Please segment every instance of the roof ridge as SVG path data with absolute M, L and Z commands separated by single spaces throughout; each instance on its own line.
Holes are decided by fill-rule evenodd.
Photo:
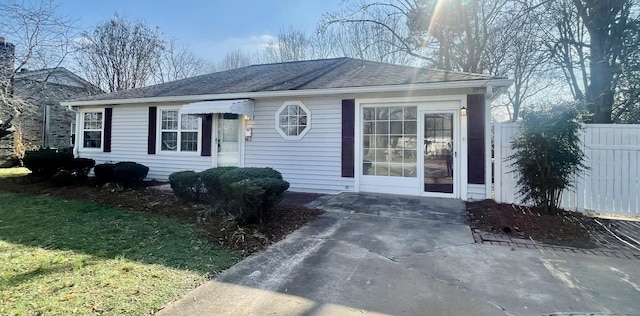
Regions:
M 272 63 L 263 63 L 253 64 L 248 66 L 237 68 L 236 69 L 239 69 L 247 67 L 262 66 L 270 66 L 281 65 L 299 63 L 319 62 L 323 61 L 327 61 L 345 59 L 352 59 L 354 58 L 346 57 L 332 57 L 334 58 L 313 59 L 309 59 L 293 61 L 287 61 Z M 230 70 L 234 70 L 235 69 L 230 69 Z
M 353 58 L 345 57 L 346 58 L 357 61 L 361 61 L 380 64 L 400 67 L 404 67 L 414 69 L 422 69 L 431 71 L 435 71 L 445 73 L 451 73 L 469 75 L 477 77 L 494 77 L 494 76 L 469 72 L 451 70 L 447 70 L 436 68 L 431 68 L 420 66 L 416 66 L 400 64 L 391 63 L 371 60 L 361 59 L 357 59 Z

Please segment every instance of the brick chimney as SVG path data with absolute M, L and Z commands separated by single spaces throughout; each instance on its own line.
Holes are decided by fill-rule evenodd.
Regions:
M 6 41 L 5 37 L 0 37 L 0 87 L 5 88 L 9 81 L 12 75 L 14 70 L 15 56 L 15 45 Z

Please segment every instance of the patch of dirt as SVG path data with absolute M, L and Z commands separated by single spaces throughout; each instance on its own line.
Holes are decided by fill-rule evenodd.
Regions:
M 554 210 L 548 213 L 538 208 L 496 203 L 492 200 L 479 201 L 467 203 L 468 222 L 471 227 L 494 233 L 505 234 L 520 238 L 529 239 L 542 242 L 547 244 L 580 248 L 594 248 L 597 246 L 591 236 L 599 232 L 602 228 L 591 218 L 580 213 L 561 210 Z
M 286 192 L 283 199 L 269 215 L 265 224 L 238 225 L 226 215 L 209 212 L 210 206 L 206 204 L 195 204 L 180 200 L 170 191 L 158 190 L 150 187 L 163 183 L 151 182 L 144 183 L 135 188 L 127 189 L 112 185 L 99 186 L 88 181 L 83 184 L 59 188 L 53 187 L 46 182 L 39 182 L 31 176 L 16 178 L 0 179 L 0 190 L 10 192 L 52 196 L 69 199 L 92 201 L 132 211 L 152 213 L 174 218 L 179 218 L 195 222 L 198 226 L 209 239 L 227 249 L 248 255 L 262 250 L 324 213 L 321 209 L 309 209 L 304 205 L 322 196 L 317 194 Z M 203 217 L 203 213 L 208 213 L 207 218 Z

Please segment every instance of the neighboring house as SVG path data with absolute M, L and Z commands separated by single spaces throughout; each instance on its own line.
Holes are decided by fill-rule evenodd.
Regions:
M 198 171 L 217 166 L 271 167 L 281 172 L 293 191 L 328 193 L 355 191 L 437 196 L 467 199 L 482 199 L 491 197 L 491 141 L 490 102 L 495 92 L 512 84 L 509 79 L 396 65 L 345 58 L 258 65 L 195 77 L 148 87 L 89 97 L 61 103 L 78 112 L 75 155 L 94 159 L 99 162 L 135 161 L 149 166 L 149 178 L 165 181 L 172 172 L 183 170 Z
M 50 147 L 63 148 L 72 146 L 71 132 L 75 117 L 75 113 L 71 112 L 65 107 L 60 106 L 60 101 L 98 94 L 104 92 L 63 67 L 31 71 L 24 69 L 14 73 L 13 44 L 8 43 L 3 39 L 0 43 L 0 54 L 4 62 L 0 64 L 3 68 L 3 82 L 11 85 L 6 91 L 4 96 L 23 101 L 25 108 L 19 109 L 23 113 L 17 116 L 14 110 L 5 105 L 0 110 L 0 119 L 5 120 L 13 115 L 12 126 L 15 131 L 13 135 L 4 137 L 0 142 L 0 166 L 15 157 L 16 146 L 25 149 L 41 147 Z

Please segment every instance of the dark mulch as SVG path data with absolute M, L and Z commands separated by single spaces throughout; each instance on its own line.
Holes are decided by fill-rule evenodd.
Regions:
M 145 183 L 135 188 L 126 189 L 112 185 L 100 186 L 88 182 L 83 184 L 59 188 L 53 187 L 46 182 L 38 182 L 31 176 L 16 178 L 0 179 L 0 190 L 10 192 L 52 196 L 68 199 L 91 201 L 133 211 L 152 213 L 174 218 L 179 218 L 195 222 L 207 237 L 227 249 L 247 255 L 257 252 L 282 239 L 287 235 L 324 213 L 319 209 L 311 209 L 303 206 L 321 196 L 316 194 L 286 192 L 283 200 L 273 211 L 269 216 L 267 222 L 262 224 L 238 225 L 226 215 L 206 211 L 211 207 L 206 204 L 194 204 L 177 199 L 172 192 L 162 191 L 150 187 L 161 183 L 155 182 Z M 203 212 L 208 214 L 206 218 L 202 217 Z
M 468 220 L 471 227 L 490 232 L 511 235 L 519 238 L 530 239 L 548 244 L 581 248 L 592 248 L 597 247 L 591 236 L 594 232 L 602 229 L 591 217 L 585 216 L 580 213 L 561 210 L 554 210 L 548 213 L 538 208 L 519 206 L 508 204 L 499 204 L 492 200 L 479 201 L 467 203 Z

